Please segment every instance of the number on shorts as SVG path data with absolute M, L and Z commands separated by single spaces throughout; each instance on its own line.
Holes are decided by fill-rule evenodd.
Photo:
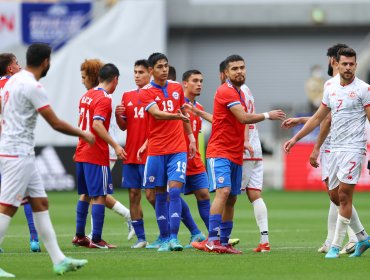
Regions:
M 186 162 L 184 162 L 178 161 L 177 163 L 177 167 L 176 172 L 180 172 L 185 173 L 186 171 Z

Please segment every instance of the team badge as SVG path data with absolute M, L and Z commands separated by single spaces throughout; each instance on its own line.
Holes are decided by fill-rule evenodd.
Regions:
M 179 98 L 179 93 L 175 91 L 175 93 L 174 91 L 172 95 L 175 100 L 178 100 Z
M 155 177 L 154 176 L 150 176 L 149 179 L 150 182 L 153 183 L 155 179 Z
M 219 183 L 223 183 L 224 181 L 224 177 L 219 177 L 218 180 Z
M 113 190 L 113 184 L 109 184 L 108 188 L 111 190 Z
M 350 92 L 349 94 L 349 98 L 354 99 L 356 97 L 356 93 L 354 92 Z

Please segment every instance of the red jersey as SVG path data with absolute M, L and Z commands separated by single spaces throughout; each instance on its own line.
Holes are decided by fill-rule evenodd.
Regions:
M 187 152 L 187 149 L 183 131 L 183 122 L 180 120 L 157 120 L 150 114 L 148 114 L 149 121 L 148 138 L 148 155 L 163 155 L 183 152 Z M 171 81 L 167 81 L 164 87 L 159 86 L 152 81 L 152 82 L 141 89 L 139 93 L 139 98 L 145 107 L 145 111 L 148 111 L 150 107 L 156 104 L 162 112 L 177 113 L 184 103 L 184 94 L 181 85 L 177 82 Z
M 189 114 L 190 116 L 190 124 L 196 141 L 196 145 L 197 149 L 195 156 L 191 159 L 188 158 L 186 175 L 192 175 L 199 174 L 205 172 L 205 168 L 199 151 L 199 144 L 198 140 L 199 132 L 201 131 L 202 123 L 202 119 L 198 116 L 190 112 Z M 196 101 L 194 101 L 193 106 L 202 111 L 204 111 L 204 110 L 203 106 Z M 186 140 L 187 147 L 189 147 L 190 142 L 184 130 L 185 141 Z M 186 97 L 185 98 L 185 102 L 190 102 Z
M 127 158 L 123 163 L 130 164 L 145 164 L 147 155 L 146 151 L 142 156 L 142 161 L 137 160 L 137 152 L 144 143 L 148 137 L 148 113 L 146 113 L 143 104 L 139 99 L 139 89 L 130 91 L 123 93 L 122 100 L 122 104 L 126 109 L 125 114 L 123 117 L 127 122 L 127 132 L 126 145 L 125 149 L 127 153 Z
M 3 87 L 4 89 L 4 87 L 6 83 L 9 79 L 11 76 L 4 76 L 0 78 L 0 91 Z
M 241 165 L 243 164 L 244 134 L 245 124 L 241 124 L 232 113 L 229 108 L 240 103 L 246 111 L 245 102 L 242 91 L 238 92 L 236 88 L 230 83 L 226 82 L 217 89 L 214 100 L 214 108 L 213 115 L 212 130 L 206 153 L 207 158 L 226 158 L 235 163 Z
M 110 123 L 112 111 L 112 104 L 111 95 L 101 88 L 92 88 L 80 98 L 79 111 L 79 125 L 80 129 L 85 131 L 87 130 L 94 134 L 96 138 L 94 144 L 90 145 L 80 138 L 76 149 L 75 160 L 77 162 L 85 162 L 105 166 L 109 166 L 109 151 L 108 144 L 101 138 L 97 134 L 92 127 L 93 121 L 96 120 L 102 120 L 105 128 L 108 132 Z

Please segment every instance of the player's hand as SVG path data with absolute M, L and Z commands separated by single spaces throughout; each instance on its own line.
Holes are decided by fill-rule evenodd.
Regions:
M 186 103 L 183 105 L 185 110 L 188 112 L 190 112 L 194 114 L 195 115 L 199 116 L 199 111 L 200 113 L 199 109 L 196 108 L 193 104 L 189 103 Z
M 248 151 L 250 155 L 251 158 L 254 158 L 254 150 L 252 146 L 251 146 L 249 142 L 244 142 L 244 149 Z
M 147 146 L 145 142 L 139 149 L 137 152 L 137 159 L 140 161 L 142 161 L 142 157 L 141 157 L 144 152 L 145 154 L 145 152 L 147 148 Z
M 126 111 L 126 110 L 125 106 L 121 105 L 117 105 L 115 111 L 115 115 L 121 117 L 125 115 Z
M 277 110 L 273 110 L 268 112 L 269 116 L 270 119 L 273 120 L 284 120 L 286 117 L 286 113 L 279 109 Z
M 81 133 L 83 133 L 81 138 L 86 142 L 90 144 L 91 145 L 95 143 L 95 136 L 89 131 L 84 131 Z
M 196 143 L 191 141 L 189 144 L 189 151 L 188 156 L 189 154 L 189 159 L 193 159 L 196 154 L 197 149 L 196 147 Z
M 285 120 L 284 120 L 282 124 L 281 125 L 282 128 L 288 129 L 296 126 L 300 123 L 298 118 L 289 118 Z
M 76 154 L 74 152 L 72 159 L 75 163 L 76 159 L 75 161 L 76 158 Z
M 311 154 L 309 159 L 310 165 L 314 167 L 315 168 L 319 167 L 319 163 L 317 161 L 319 154 L 319 150 L 315 148 L 314 148 Z
M 127 159 L 127 154 L 125 150 L 119 145 L 117 145 L 114 149 L 116 154 L 119 159 Z
M 284 150 L 286 153 L 290 153 L 289 152 L 293 146 L 294 146 L 297 141 L 293 138 L 295 137 L 292 138 L 286 142 L 285 141 L 283 148 L 284 146 Z
M 178 120 L 181 120 L 186 123 L 189 123 L 190 121 L 189 117 L 184 115 L 184 113 L 183 115 L 180 109 L 178 110 L 176 115 Z

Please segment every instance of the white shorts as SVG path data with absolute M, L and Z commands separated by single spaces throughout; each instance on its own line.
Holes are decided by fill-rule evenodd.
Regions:
M 332 190 L 339 186 L 339 183 L 342 182 L 348 184 L 357 184 L 359 180 L 361 173 L 362 167 L 366 156 L 358 153 L 350 152 L 331 152 L 332 156 L 329 168 L 330 172 L 329 179 L 329 190 Z
M 328 178 L 329 178 L 330 171 L 329 166 L 330 168 L 330 162 L 332 157 L 330 152 L 321 152 L 320 155 L 320 162 L 322 174 L 322 181 L 324 181 Z
M 42 181 L 36 166 L 35 157 L 33 156 L 26 157 L 8 158 L 0 157 L 0 167 L 2 179 L 1 183 L 0 204 L 19 207 L 24 197 L 28 196 L 38 198 L 43 197 L 47 197 Z
M 244 191 L 247 189 L 245 188 L 257 190 L 262 190 L 263 182 L 263 161 L 259 160 L 261 161 L 244 160 L 243 162 L 242 173 L 242 181 L 241 190 Z

